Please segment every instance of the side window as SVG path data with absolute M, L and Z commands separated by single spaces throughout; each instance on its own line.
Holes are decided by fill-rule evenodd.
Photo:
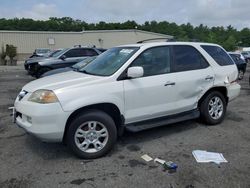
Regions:
M 191 70 L 202 69 L 208 67 L 209 65 L 205 59 L 194 47 L 186 45 L 174 45 L 173 48 L 173 54 L 174 58 L 173 69 L 174 72 L 188 71 Z
M 67 58 L 74 57 L 81 57 L 80 50 L 78 49 L 70 49 L 69 51 L 64 54 Z
M 72 49 L 65 53 L 64 55 L 69 58 L 70 57 L 79 57 L 90 56 L 94 56 L 98 55 L 96 51 L 92 49 L 88 49 L 78 48 L 76 49 Z
M 134 66 L 139 66 L 143 67 L 144 71 L 144 76 L 151 76 L 160 74 L 169 73 L 170 71 L 170 63 L 171 59 L 170 52 L 170 47 L 166 46 L 162 46 L 164 47 L 159 47 L 151 48 L 143 52 L 135 59 L 131 65 L 131 67 Z
M 92 49 L 86 49 L 85 52 L 85 56 L 95 56 L 99 54 L 94 50 Z
M 234 63 L 227 53 L 224 50 L 217 46 L 203 45 L 201 47 L 216 61 L 219 65 L 223 66 L 230 65 L 234 64 Z

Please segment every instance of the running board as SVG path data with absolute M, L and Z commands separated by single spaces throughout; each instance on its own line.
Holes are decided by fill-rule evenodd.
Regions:
M 198 118 L 200 115 L 200 113 L 198 109 L 194 110 L 177 114 L 153 119 L 134 123 L 126 124 L 125 127 L 128 131 L 135 132 L 141 131 L 147 129 L 149 129 L 162 126 L 179 122 Z

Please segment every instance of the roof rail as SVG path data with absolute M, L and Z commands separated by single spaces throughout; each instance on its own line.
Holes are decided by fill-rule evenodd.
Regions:
M 175 39 L 171 38 L 151 38 L 153 39 L 148 39 L 142 40 L 137 42 L 138 44 L 150 41 L 159 40 L 165 40 L 165 42 L 175 41 Z
M 86 45 L 76 44 L 78 45 L 74 45 L 73 48 L 82 48 L 80 47 L 87 48 L 96 48 L 96 46 L 94 45 Z

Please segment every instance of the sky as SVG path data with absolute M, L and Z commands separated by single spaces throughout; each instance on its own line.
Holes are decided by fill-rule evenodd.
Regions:
M 16 17 L 21 18 L 31 18 L 37 20 L 45 20 L 51 17 L 71 17 L 75 19 L 79 19 L 89 23 L 96 23 L 101 21 L 110 22 L 123 22 L 129 20 L 134 20 L 138 23 L 141 24 L 147 21 L 163 21 L 174 22 L 178 24 L 189 23 L 196 26 L 200 24 L 206 25 L 210 27 L 215 26 L 226 26 L 231 25 L 237 29 L 241 29 L 246 27 L 250 28 L 250 0 L 39 0 L 1 0 L 0 9 L 0 18 L 12 18 Z

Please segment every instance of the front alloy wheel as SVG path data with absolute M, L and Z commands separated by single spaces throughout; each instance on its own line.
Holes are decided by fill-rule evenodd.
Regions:
M 75 137 L 75 143 L 80 150 L 87 153 L 94 153 L 99 151 L 105 147 L 107 143 L 109 134 L 107 129 L 102 123 L 95 121 L 88 121 L 79 126 L 80 127 L 76 130 Z
M 90 110 L 85 112 L 74 117 L 74 118 L 69 125 L 68 130 L 66 130 L 66 141 L 71 150 L 80 158 L 90 159 L 97 158 L 103 156 L 109 152 L 113 147 L 116 141 L 117 137 L 117 131 L 116 126 L 113 119 L 109 115 L 104 112 L 97 110 Z

